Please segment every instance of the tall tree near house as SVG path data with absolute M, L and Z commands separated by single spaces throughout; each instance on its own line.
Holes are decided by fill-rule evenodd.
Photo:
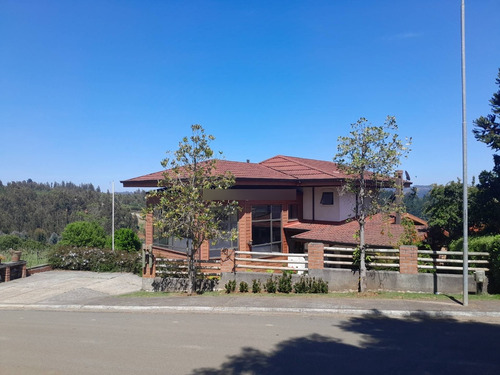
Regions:
M 472 224 L 484 233 L 498 233 L 500 230 L 500 155 L 496 153 L 493 156 L 494 166 L 492 171 L 482 171 L 479 176 L 479 182 L 475 196 L 474 205 L 471 214 Z M 490 104 L 492 113 L 484 117 L 482 116 L 474 121 L 475 128 L 473 130 L 476 139 L 484 143 L 496 152 L 500 151 L 500 70 L 496 79 L 496 83 L 499 87 L 499 90 L 494 94 L 490 100 Z
M 412 139 L 406 139 L 405 144 L 400 139 L 396 132 L 398 128 L 395 117 L 388 116 L 382 126 L 372 126 L 365 118 L 361 118 L 355 123 L 351 124 L 351 131 L 349 136 L 340 136 L 338 140 L 337 153 L 333 159 L 341 170 L 351 177 L 346 182 L 347 190 L 355 195 L 355 207 L 354 212 L 355 218 L 359 224 L 359 249 L 360 257 L 359 270 L 360 274 L 358 287 L 360 292 L 364 292 L 366 288 L 366 259 L 365 226 L 367 218 L 386 209 L 396 210 L 400 208 L 389 202 L 379 200 L 379 189 L 395 184 L 395 169 L 401 163 L 401 158 L 407 156 Z
M 163 175 L 163 179 L 159 184 L 160 189 L 150 194 L 157 202 L 154 207 L 160 214 L 156 215 L 155 226 L 162 232 L 164 237 L 173 237 L 187 240 L 188 274 L 190 294 L 196 292 L 196 280 L 197 268 L 195 264 L 195 258 L 205 240 L 214 240 L 235 234 L 223 232 L 221 225 L 224 219 L 237 211 L 237 202 L 208 201 L 203 199 L 203 191 L 207 189 L 229 189 L 234 183 L 234 177 L 229 173 L 217 173 L 216 168 L 217 160 L 212 158 L 214 153 L 208 144 L 215 139 L 212 135 L 206 135 L 202 125 L 191 125 L 192 135 L 184 138 L 179 144 L 179 149 L 161 162 L 163 167 L 167 168 Z
M 497 116 L 500 116 L 500 67 L 496 80 L 496 84 L 499 85 L 499 90 L 494 94 L 490 100 L 490 105 L 492 109 L 492 114 L 487 115 L 486 117 L 482 116 L 475 120 L 474 121 L 475 128 L 473 130 L 476 139 L 486 144 L 495 151 L 500 151 L 500 122 Z M 495 154 L 494 157 L 495 166 L 494 171 L 498 174 L 500 174 L 500 155 Z

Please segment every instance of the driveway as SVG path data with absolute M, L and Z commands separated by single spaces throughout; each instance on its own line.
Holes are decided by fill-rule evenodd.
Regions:
M 142 282 L 139 276 L 128 273 L 100 273 L 81 271 L 50 271 L 32 275 L 28 277 L 0 283 L 0 304 L 21 304 L 25 305 L 38 304 L 65 304 L 82 303 L 97 298 L 112 296 L 133 292 L 141 290 Z

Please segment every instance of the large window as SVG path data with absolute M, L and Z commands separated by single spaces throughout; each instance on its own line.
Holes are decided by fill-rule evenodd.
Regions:
M 265 252 L 281 252 L 281 205 L 257 205 L 252 207 L 252 251 Z
M 188 245 L 188 240 L 183 238 L 167 237 L 164 236 L 164 231 L 154 225 L 153 230 L 153 244 L 156 246 L 185 253 L 187 253 Z M 161 215 L 161 210 L 155 209 L 154 212 L 154 216 L 155 218 Z
M 231 239 L 231 235 L 233 231 L 237 232 L 238 228 L 238 218 L 237 214 L 233 214 L 223 220 L 221 224 L 221 228 L 224 232 L 223 238 L 219 239 L 215 242 L 210 241 L 209 254 L 210 258 L 219 258 L 221 250 L 229 248 L 234 248 L 238 246 L 238 238 L 235 239 Z

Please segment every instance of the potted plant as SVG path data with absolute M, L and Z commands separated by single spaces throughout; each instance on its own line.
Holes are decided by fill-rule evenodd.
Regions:
M 22 251 L 20 250 L 16 250 L 10 249 L 9 251 L 11 255 L 11 260 L 12 262 L 16 262 L 20 261 L 22 253 Z

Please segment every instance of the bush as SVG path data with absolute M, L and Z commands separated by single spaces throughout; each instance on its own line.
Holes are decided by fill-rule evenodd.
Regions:
M 315 278 L 301 277 L 299 281 L 294 284 L 293 288 L 295 293 L 328 293 L 328 283 L 320 279 L 316 280 Z
M 131 253 L 124 251 L 112 251 L 111 249 L 89 248 L 82 248 L 67 246 L 58 246 L 49 253 L 49 262 L 54 268 L 70 270 L 78 270 L 100 272 L 131 272 L 140 274 L 141 270 L 141 257 L 139 253 Z
M 240 281 L 239 287 L 239 291 L 242 293 L 247 293 L 249 289 L 249 287 L 247 283 L 243 281 L 241 283 Z
M 260 280 L 253 279 L 252 282 L 252 292 L 255 293 L 260 293 L 262 288 L 261 285 Z
M 269 293 L 276 293 L 277 289 L 277 281 L 273 279 L 273 276 L 271 276 L 264 284 L 264 289 Z
M 137 234 L 132 230 L 128 228 L 123 228 L 116 230 L 114 235 L 115 239 L 115 249 L 120 250 L 124 250 L 130 252 L 140 251 L 142 244 Z M 108 248 L 112 247 L 111 237 L 110 236 L 106 244 Z
M 287 273 L 283 273 L 279 278 L 278 276 L 277 284 L 277 288 L 278 292 L 287 294 L 291 292 L 292 290 L 292 278 L 291 274 Z
M 104 248 L 106 241 L 106 235 L 103 228 L 97 222 L 93 222 L 77 221 L 79 222 L 74 222 L 67 225 L 61 235 L 62 237 L 60 245 L 79 247 L 87 247 Z
M 0 250 L 7 250 L 11 249 L 11 248 L 15 250 L 16 249 L 20 246 L 23 241 L 18 236 L 14 235 L 0 235 Z
M 229 280 L 225 285 L 225 290 L 227 294 L 234 292 L 235 292 L 236 288 L 236 281 L 234 280 Z

